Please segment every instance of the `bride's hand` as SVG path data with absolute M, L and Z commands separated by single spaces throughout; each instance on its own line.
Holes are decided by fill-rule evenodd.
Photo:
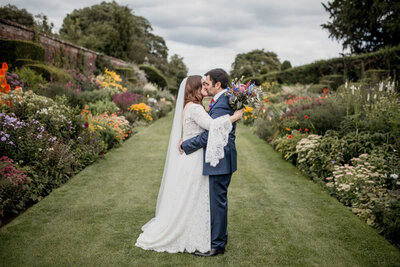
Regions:
M 182 137 L 179 141 L 179 147 L 178 147 L 180 154 L 183 154 L 184 152 L 181 147 L 183 141 Z

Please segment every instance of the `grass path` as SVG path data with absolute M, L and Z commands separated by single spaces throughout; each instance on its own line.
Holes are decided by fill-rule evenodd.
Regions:
M 229 191 L 229 242 L 225 255 L 212 258 L 201 258 L 188 254 L 173 254 L 144 251 L 134 246 L 141 226 L 153 216 L 168 143 L 172 117 L 172 113 L 148 127 L 139 129 L 139 133 L 127 141 L 122 148 L 111 150 L 105 158 L 90 166 L 0 230 L 0 266 L 214 266 L 400 266 L 400 251 L 378 234 L 315 184 L 300 174 L 296 168 L 284 160 L 267 144 L 253 135 L 247 127 L 238 126 L 237 142 L 239 162 L 237 171 L 233 176 Z

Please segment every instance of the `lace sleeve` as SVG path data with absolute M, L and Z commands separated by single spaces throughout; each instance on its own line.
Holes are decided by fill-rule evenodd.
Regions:
M 208 131 L 213 120 L 201 105 L 196 104 L 192 104 L 192 106 L 189 112 L 191 113 L 190 116 L 200 127 Z
M 206 163 L 210 163 L 211 166 L 214 167 L 218 164 L 220 159 L 224 158 L 224 148 L 228 142 L 229 134 L 232 129 L 232 124 L 230 120 L 230 115 L 224 115 L 213 120 L 210 126 L 207 144 L 206 150 L 205 161 Z
M 198 105 L 193 105 L 191 112 L 191 117 L 200 127 L 209 131 L 206 150 L 205 162 L 210 164 L 213 168 L 218 164 L 220 159 L 224 158 L 224 147 L 227 145 L 230 131 L 232 130 L 232 125 L 229 114 L 213 119 L 209 115 L 202 106 Z

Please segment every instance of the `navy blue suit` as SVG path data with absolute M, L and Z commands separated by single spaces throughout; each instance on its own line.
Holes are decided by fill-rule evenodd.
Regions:
M 232 173 L 236 171 L 237 167 L 237 153 L 235 145 L 235 137 L 236 123 L 233 123 L 232 130 L 229 134 L 228 144 L 224 148 L 224 158 L 220 160 L 217 166 L 213 167 L 208 163 L 203 162 L 203 175 L 209 175 L 210 197 L 211 229 L 211 247 L 217 249 L 224 248 L 227 240 L 227 190 L 231 179 Z M 182 143 L 182 147 L 186 154 L 189 154 L 201 148 L 204 148 L 204 160 L 208 136 L 208 131 L 206 131 L 197 136 L 187 140 Z M 234 111 L 229 104 L 229 98 L 223 94 L 217 100 L 209 111 L 209 115 L 214 119 L 227 114 L 233 115 Z

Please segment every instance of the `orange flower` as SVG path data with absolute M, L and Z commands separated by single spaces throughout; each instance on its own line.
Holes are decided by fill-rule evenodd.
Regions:
M 5 88 L 7 84 L 7 83 L 6 79 L 3 79 L 3 81 L 1 85 L 2 88 Z
M 5 90 L 5 91 L 7 94 L 10 90 L 11 89 L 9 84 L 7 84 Z
M 2 69 L 0 69 L 0 76 L 4 76 L 5 75 L 5 71 Z
M 5 61 L 2 65 L 2 69 L 5 71 L 9 70 L 8 69 L 8 66 L 6 62 Z

